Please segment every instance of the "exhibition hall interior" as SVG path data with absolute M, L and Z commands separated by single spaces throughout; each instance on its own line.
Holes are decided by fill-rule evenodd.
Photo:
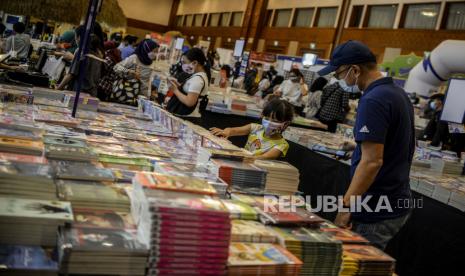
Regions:
M 465 0 L 0 0 L 0 275 L 62 276 L 87 275 L 113 276 L 205 275 L 258 276 L 262 275 L 389 276 L 461 275 L 465 249 Z

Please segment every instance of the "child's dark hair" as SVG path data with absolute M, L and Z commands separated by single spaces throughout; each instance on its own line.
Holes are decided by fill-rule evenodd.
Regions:
M 289 122 L 293 120 L 294 113 L 294 109 L 292 105 L 288 102 L 284 100 L 278 99 L 271 99 L 265 106 L 263 110 L 262 115 L 281 122 Z
M 211 80 L 211 66 L 202 50 L 198 48 L 192 48 L 190 49 L 184 53 L 184 56 L 190 61 L 196 61 L 203 67 L 208 78 L 209 83 Z

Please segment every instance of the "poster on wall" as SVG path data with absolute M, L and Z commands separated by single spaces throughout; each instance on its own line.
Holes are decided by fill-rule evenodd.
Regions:
M 233 56 L 236 57 L 241 57 L 242 55 L 245 43 L 245 40 L 236 40 L 234 50 Z
M 276 54 L 271 53 L 257 52 L 252 51 L 250 54 L 250 60 L 256 61 L 263 62 L 273 63 L 276 62 Z
M 183 48 L 184 40 L 185 39 L 180 37 L 176 39 L 175 49 L 180 50 L 184 49 Z

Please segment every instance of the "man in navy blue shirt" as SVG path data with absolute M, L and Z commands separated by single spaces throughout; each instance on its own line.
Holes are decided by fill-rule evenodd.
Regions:
M 349 187 L 344 196 L 343 203 L 344 209 L 350 208 L 350 212 L 340 210 L 334 223 L 342 227 L 348 227 L 362 235 L 379 248 L 384 249 L 388 242 L 400 229 L 405 223 L 409 217 L 411 205 L 411 193 L 409 183 L 409 174 L 415 147 L 413 106 L 404 90 L 394 84 L 392 78 L 383 76 L 377 68 L 376 58 L 367 46 L 357 41 L 348 41 L 335 49 L 330 61 L 330 65 L 320 71 L 319 75 L 325 75 L 333 72 L 341 85 L 346 91 L 355 93 L 364 91 L 358 106 L 354 133 L 356 145 L 352 159 L 351 174 L 352 179 Z

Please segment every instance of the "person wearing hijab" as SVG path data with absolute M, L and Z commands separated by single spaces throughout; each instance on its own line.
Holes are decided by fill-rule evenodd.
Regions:
M 125 77 L 134 78 L 140 80 L 141 94 L 145 95 L 150 97 L 151 91 L 148 89 L 151 88 L 150 81 L 152 70 L 151 66 L 153 61 L 156 57 L 159 45 L 151 39 L 144 39 L 138 46 L 135 50 L 133 54 L 118 63 L 114 67 L 114 71 L 121 76 Z

